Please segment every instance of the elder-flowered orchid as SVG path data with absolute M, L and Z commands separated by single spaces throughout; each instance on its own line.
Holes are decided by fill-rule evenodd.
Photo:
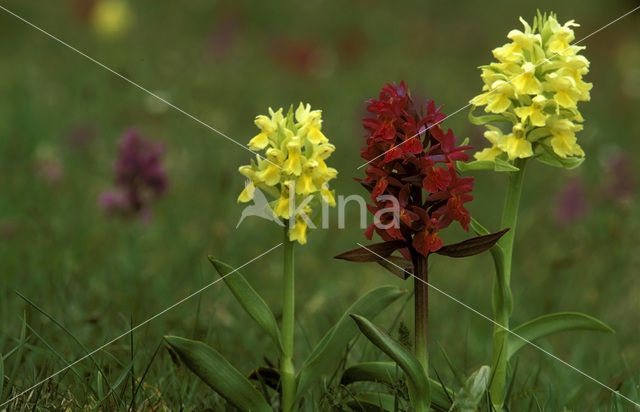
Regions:
M 581 129 L 582 116 L 578 110 L 578 102 L 590 100 L 591 83 L 584 82 L 582 78 L 589 71 L 589 61 L 578 53 L 586 47 L 571 44 L 575 37 L 572 28 L 579 26 L 573 20 L 561 25 L 555 14 L 543 15 L 538 13 L 532 26 L 521 18 L 525 31 L 513 30 L 506 36 L 512 41 L 492 51 L 497 61 L 481 67 L 484 92 L 469 101 L 474 106 L 485 106 L 485 111 L 495 115 L 475 117 L 470 116 L 475 123 L 484 124 L 499 120 L 513 123 L 512 133 L 497 133 L 495 127 L 489 127 L 485 136 L 493 146 L 473 155 L 477 160 L 484 161 L 526 159 L 534 156 L 546 163 L 564 167 L 575 167 L 585 154 L 577 142 L 575 132 Z
M 252 201 L 256 188 L 275 199 L 270 204 L 275 217 L 289 220 L 289 240 L 305 244 L 308 224 L 305 216 L 310 216 L 322 201 L 331 206 L 335 206 L 334 192 L 329 189 L 328 183 L 338 175 L 336 169 L 327 166 L 325 160 L 336 150 L 322 131 L 322 110 L 312 110 L 309 104 L 301 103 L 295 111 L 291 108 L 285 117 L 282 107 L 275 111 L 269 107 L 269 115 L 258 115 L 254 122 L 260 131 L 248 144 L 249 149 L 256 151 L 264 151 L 264 156 L 259 154 L 251 164 L 239 167 L 239 172 L 249 180 L 238 198 L 239 203 Z M 296 205 L 305 205 L 301 208 L 293 207 Z
M 362 157 L 369 162 L 365 178 L 360 183 L 371 192 L 370 212 L 378 217 L 380 221 L 372 223 L 365 233 L 370 240 L 375 230 L 385 241 L 404 240 L 424 256 L 436 251 L 443 245 L 438 232 L 456 220 L 466 231 L 471 220 L 464 204 L 472 199 L 473 178 L 460 176 L 456 170 L 454 161 L 468 161 L 468 156 L 465 152 L 470 146 L 458 146 L 456 137 L 450 129 L 445 133 L 439 124 L 446 117 L 431 100 L 424 105 L 414 103 L 404 82 L 398 84 L 387 84 L 381 91 L 378 99 L 369 100 L 367 109 L 371 116 L 363 119 L 363 126 L 367 130 L 366 147 L 362 149 Z M 391 225 L 394 216 L 391 199 L 397 199 L 399 206 L 397 225 Z M 385 209 L 391 211 L 381 213 Z

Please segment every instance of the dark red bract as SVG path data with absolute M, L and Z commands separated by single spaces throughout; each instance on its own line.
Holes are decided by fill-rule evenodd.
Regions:
M 443 244 L 438 232 L 456 220 L 467 231 L 470 220 L 469 213 L 464 204 L 472 199 L 473 178 L 459 176 L 455 167 L 455 161 L 466 161 L 470 158 L 465 152 L 471 146 L 457 146 L 457 139 L 450 128 L 446 134 L 439 125 L 446 117 L 431 100 L 422 105 L 415 104 L 404 82 L 399 84 L 386 84 L 382 89 L 378 99 L 368 100 L 367 110 L 372 116 L 363 119 L 363 125 L 367 132 L 366 145 L 362 150 L 362 156 L 368 163 L 366 178 L 359 182 L 371 193 L 372 205 L 367 206 L 373 215 L 386 208 L 390 211 L 378 214 L 380 222 L 375 222 L 367 228 L 366 235 L 370 239 L 375 231 L 385 240 L 403 240 L 424 256 L 441 248 Z M 391 209 L 394 203 L 389 198 L 380 196 L 391 196 L 397 200 L 400 208 L 397 215 L 399 224 L 390 225 L 396 217 Z

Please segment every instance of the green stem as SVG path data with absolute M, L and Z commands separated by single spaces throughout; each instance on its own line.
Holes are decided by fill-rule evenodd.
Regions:
M 422 366 L 427 377 L 428 377 L 428 299 L 428 278 L 427 259 L 422 255 L 412 250 L 414 269 L 414 287 L 415 291 L 414 298 L 415 306 L 414 310 L 415 314 L 415 355 Z M 414 405 L 415 411 L 428 411 L 430 407 L 430 392 L 424 395 L 426 400 L 425 405 Z
M 282 325 L 283 353 L 281 361 L 280 370 L 282 393 L 282 412 L 289 412 L 293 410 L 295 394 L 295 372 L 293 364 L 294 342 L 295 302 L 294 247 L 294 243 L 288 239 L 288 227 L 285 227 L 284 238 L 284 258 L 283 281 L 283 306 Z
M 508 349 L 509 321 L 513 307 L 513 302 L 510 284 L 513 250 L 519 204 L 522 190 L 525 163 L 525 159 L 517 159 L 515 165 L 520 171 L 509 173 L 509 180 L 501 223 L 501 227 L 510 229 L 501 239 L 498 244 L 502 250 L 502 264 L 496 264 L 496 275 L 493 286 L 492 301 L 495 321 L 498 325 L 494 325 L 493 338 L 493 363 L 494 371 L 490 391 L 492 402 L 496 411 L 502 411 L 505 393 Z

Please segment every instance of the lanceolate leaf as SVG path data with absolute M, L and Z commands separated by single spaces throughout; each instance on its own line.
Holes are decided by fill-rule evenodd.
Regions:
M 304 395 L 305 391 L 323 374 L 330 370 L 343 354 L 349 342 L 358 335 L 358 329 L 348 315 L 353 313 L 373 318 L 407 291 L 394 286 L 384 286 L 371 291 L 356 301 L 339 320 L 325 335 L 305 361 L 297 377 L 297 399 Z
M 470 376 L 456 395 L 451 411 L 458 412 L 476 412 L 482 399 L 486 392 L 490 379 L 491 371 L 489 366 L 483 365 Z
M 383 260 L 382 258 L 388 258 L 395 250 L 407 247 L 406 242 L 400 241 L 388 241 L 385 242 L 369 245 L 365 247 L 360 247 L 337 255 L 333 258 L 356 262 L 377 262 Z
M 567 169 L 572 169 L 576 168 L 582 164 L 585 159 L 584 157 L 575 157 L 563 158 L 557 155 L 553 150 L 553 149 L 546 144 L 539 145 L 543 149 L 540 154 L 535 157 L 535 159 L 543 163 L 556 167 Z
M 588 330 L 615 333 L 613 329 L 601 321 L 588 315 L 577 312 L 560 312 L 539 317 L 525 323 L 512 330 L 517 334 L 528 341 L 534 341 L 540 338 L 559 332 L 574 330 Z M 512 357 L 518 350 L 527 345 L 528 343 L 513 334 L 509 334 L 508 349 L 508 358 Z
M 348 367 L 343 373 L 341 380 L 341 385 L 347 385 L 352 383 L 365 381 L 382 383 L 391 386 L 396 385 L 398 381 L 404 374 L 401 369 L 397 366 L 395 362 L 363 362 Z
M 396 362 L 406 375 L 410 398 L 414 407 L 418 405 L 429 407 L 430 403 L 430 388 L 428 379 L 421 365 L 415 357 L 403 346 L 392 338 L 366 318 L 358 315 L 353 314 L 350 316 L 354 319 L 360 330 L 371 342 Z M 425 408 L 415 408 L 421 411 Z
M 472 106 L 470 111 L 468 117 L 471 123 L 477 125 L 483 125 L 487 123 L 494 122 L 508 122 L 517 123 L 517 119 L 514 114 L 509 113 L 497 114 L 493 114 L 477 116 L 474 115 L 473 112 L 476 106 Z
M 184 364 L 210 387 L 241 411 L 246 412 L 273 412 L 273 410 L 258 390 L 218 352 L 204 343 L 173 336 L 165 336 L 165 340 L 171 349 L 176 352 Z
M 472 256 L 491 249 L 497 242 L 509 229 L 507 228 L 498 232 L 491 234 L 476 237 L 457 243 L 444 246 L 434 253 L 446 256 L 457 258 Z
M 209 259 L 216 270 L 238 301 L 249 315 L 257 322 L 259 326 L 269 334 L 280 351 L 282 351 L 281 335 L 275 317 L 266 303 L 258 293 L 253 289 L 249 283 L 240 272 L 236 271 L 230 266 L 209 255 Z
M 408 260 L 402 257 L 396 256 L 389 256 L 385 260 L 381 260 L 377 262 L 380 265 L 396 276 L 404 280 L 412 276 L 413 272 L 413 267 L 412 263 Z
M 456 162 L 456 168 L 461 172 L 481 170 L 489 170 L 499 172 L 510 172 L 517 171 L 520 169 L 507 161 L 499 158 L 497 158 L 492 161 L 483 161 L 477 160 L 469 162 L 464 162 L 460 161 Z
M 341 384 L 346 385 L 357 382 L 375 382 L 393 386 L 397 385 L 398 380 L 405 376 L 402 371 L 395 362 L 363 362 L 351 366 L 344 371 L 341 380 Z M 454 392 L 449 389 L 445 389 L 441 383 L 434 379 L 429 379 L 431 390 L 431 398 L 432 406 L 437 406 L 443 410 L 448 410 L 451 406 L 450 398 Z M 449 397 L 445 392 L 445 390 L 449 392 Z
M 353 396 L 353 400 L 347 402 L 347 404 L 353 411 L 376 412 L 393 412 L 396 410 L 395 403 L 395 397 L 389 394 L 376 392 L 363 392 Z

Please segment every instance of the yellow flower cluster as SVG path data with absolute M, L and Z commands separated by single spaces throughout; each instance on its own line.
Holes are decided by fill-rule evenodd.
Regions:
M 486 106 L 485 111 L 496 115 L 478 117 L 480 124 L 498 120 L 512 122 L 511 133 L 503 133 L 499 128 L 488 125 L 484 135 L 493 146 L 475 154 L 475 159 L 492 161 L 499 157 L 505 160 L 530 157 L 544 154 L 554 156 L 561 161 L 573 157 L 583 157 L 584 153 L 577 141 L 575 132 L 581 130 L 583 119 L 577 107 L 577 102 L 590 100 L 591 83 L 583 82 L 582 77 L 589 71 L 589 61 L 583 56 L 578 54 L 584 47 L 569 44 L 575 39 L 572 27 L 579 26 L 572 20 L 560 26 L 554 14 L 541 16 L 539 12 L 532 27 L 520 17 L 525 31 L 513 30 L 506 36 L 512 41 L 492 51 L 497 61 L 481 67 L 484 92 L 470 101 L 473 106 Z
M 248 147 L 253 151 L 264 151 L 264 156 L 258 155 L 250 165 L 241 166 L 238 171 L 250 181 L 238 198 L 238 202 L 250 202 L 254 197 L 256 188 L 274 198 L 270 205 L 275 216 L 289 221 L 289 239 L 302 244 L 306 243 L 307 222 L 304 217 L 311 216 L 314 208 L 324 202 L 330 206 L 335 206 L 334 192 L 329 189 L 328 182 L 337 176 L 337 170 L 326 165 L 325 161 L 333 152 L 335 148 L 321 131 L 322 127 L 321 110 L 311 110 L 311 106 L 300 103 L 294 114 L 292 107 L 285 117 L 281 108 L 275 112 L 269 107 L 269 116 L 262 115 L 256 116 L 255 123 L 261 132 L 249 141 Z

